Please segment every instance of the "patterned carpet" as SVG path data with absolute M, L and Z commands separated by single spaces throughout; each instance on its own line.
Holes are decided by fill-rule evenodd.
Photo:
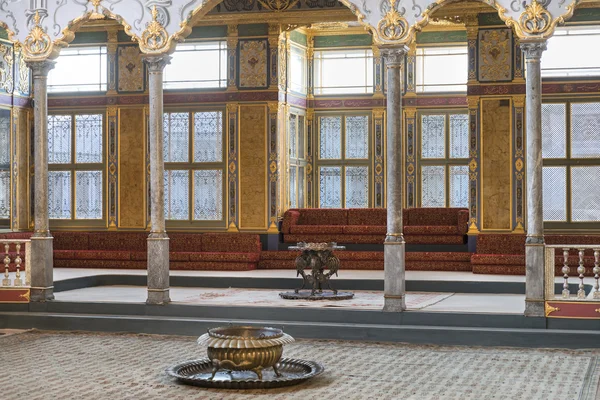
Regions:
M 302 385 L 284 389 L 245 391 L 218 391 L 180 385 L 164 374 L 165 368 L 181 361 L 205 356 L 205 349 L 197 346 L 193 337 L 72 333 L 29 332 L 0 337 L 0 364 L 3 368 L 1 396 L 3 400 L 83 399 L 87 400 L 126 399 L 256 399 L 261 400 L 325 399 L 362 400 L 366 399 L 449 400 L 597 400 L 600 351 L 578 351 L 422 346 L 395 344 L 303 340 L 285 347 L 284 356 L 320 361 L 327 368 L 324 374 Z
M 370 309 L 381 309 L 384 303 L 383 292 L 379 291 L 354 291 L 354 298 L 347 300 L 321 300 L 317 301 L 301 300 L 286 300 L 281 298 L 278 291 L 270 290 L 230 288 L 226 289 L 197 288 L 198 295 L 188 296 L 179 301 L 184 303 L 208 305 L 235 305 L 281 307 L 321 307 L 332 308 L 336 307 Z M 411 292 L 407 294 L 406 301 L 408 309 L 420 309 L 437 303 L 453 295 L 453 293 Z

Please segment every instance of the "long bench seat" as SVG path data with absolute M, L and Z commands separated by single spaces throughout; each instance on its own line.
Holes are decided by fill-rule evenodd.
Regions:
M 72 232 L 52 231 L 54 251 L 54 267 L 77 268 L 138 269 L 147 269 L 147 232 Z M 238 233 L 169 233 L 170 269 L 176 270 L 255 270 L 260 257 L 261 245 L 259 235 Z M 0 239 L 30 239 L 32 232 L 17 232 L 15 233 L 0 234 Z
M 372 243 L 376 244 L 384 242 L 387 231 L 387 210 L 382 208 L 362 209 L 307 209 L 291 209 L 285 212 L 282 223 L 281 231 L 285 243 L 310 242 L 334 242 L 350 244 Z M 459 208 L 416 208 L 412 209 L 404 209 L 402 214 L 404 239 L 407 244 L 464 244 L 466 240 L 468 217 L 468 210 Z

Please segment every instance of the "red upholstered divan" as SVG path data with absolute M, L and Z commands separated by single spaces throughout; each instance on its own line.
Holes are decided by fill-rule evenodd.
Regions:
M 466 240 L 469 214 L 467 209 L 457 208 L 411 208 L 403 210 L 403 231 L 405 240 L 407 244 L 464 244 Z
M 476 253 L 471 256 L 471 262 L 474 273 L 497 274 L 510 274 L 525 275 L 525 235 L 505 234 L 480 234 L 477 238 L 477 244 Z M 600 245 L 600 236 L 588 235 L 545 235 L 545 244 L 574 244 L 596 244 Z M 585 275 L 593 275 L 590 269 L 594 267 L 594 258 L 592 250 L 586 250 L 584 254 L 584 265 L 587 269 Z M 562 276 L 563 254 L 561 249 L 557 249 L 555 253 L 555 275 Z M 572 249 L 569 256 L 569 265 L 571 269 L 571 275 L 575 274 L 575 269 L 578 263 L 578 250 Z
M 310 242 L 368 243 L 383 243 L 386 232 L 386 210 L 381 208 L 375 209 L 329 209 L 308 208 L 304 209 L 289 209 L 284 215 L 282 226 L 282 231 L 285 243 Z
M 130 269 L 147 269 L 147 251 L 146 244 L 148 233 L 144 232 L 70 232 L 56 231 L 52 233 L 54 240 L 54 267 Z M 255 270 L 260 257 L 261 245 L 259 235 L 253 234 L 227 233 L 169 233 L 170 259 L 170 270 Z M 30 232 L 1 235 L 13 238 L 30 238 Z

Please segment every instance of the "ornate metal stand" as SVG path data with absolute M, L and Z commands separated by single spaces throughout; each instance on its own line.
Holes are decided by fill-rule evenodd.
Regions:
M 330 278 L 335 274 L 337 277 L 340 264 L 339 259 L 333 254 L 333 250 L 344 250 L 345 246 L 339 246 L 335 243 L 305 243 L 301 242 L 294 246 L 289 247 L 290 250 L 299 250 L 303 252 L 296 259 L 296 264 L 297 276 L 302 276 L 303 280 L 301 287 L 296 289 L 292 292 L 279 293 L 283 299 L 327 300 L 343 300 L 353 298 L 354 294 L 349 292 L 339 292 L 330 285 Z M 325 285 L 332 292 L 324 292 L 323 289 Z M 306 274 L 305 269 L 310 269 L 311 273 Z M 310 290 L 303 290 L 308 286 Z

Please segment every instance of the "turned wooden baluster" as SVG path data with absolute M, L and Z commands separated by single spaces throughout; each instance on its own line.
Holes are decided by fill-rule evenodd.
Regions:
M 2 281 L 2 286 L 11 286 L 11 281 L 9 277 L 9 266 L 10 262 L 9 251 L 9 245 L 10 244 L 6 243 L 4 244 L 5 248 L 5 256 L 3 261 L 5 266 L 5 275 L 4 273 L 5 278 Z
M 23 284 L 21 277 L 20 271 L 22 260 L 20 254 L 21 245 L 20 243 L 16 243 L 16 253 L 17 253 L 14 261 L 16 266 L 16 274 L 15 278 L 13 282 L 13 286 L 22 286 Z
M 579 285 L 579 289 L 577 294 L 577 298 L 580 299 L 585 299 L 584 280 L 585 269 L 584 262 L 584 249 L 579 249 L 579 265 L 577 269 L 579 276 L 580 281 Z
M 594 287 L 594 292 L 593 296 L 595 300 L 596 299 L 600 298 L 600 290 L 599 292 L 600 286 L 599 282 L 600 274 L 600 249 L 594 249 L 594 266 L 593 270 L 595 282 Z
M 562 295 L 563 298 L 569 298 L 570 294 L 568 281 L 570 269 L 568 265 L 569 249 L 567 248 L 563 248 L 563 259 L 564 259 L 562 271 L 564 278 L 563 288 Z

